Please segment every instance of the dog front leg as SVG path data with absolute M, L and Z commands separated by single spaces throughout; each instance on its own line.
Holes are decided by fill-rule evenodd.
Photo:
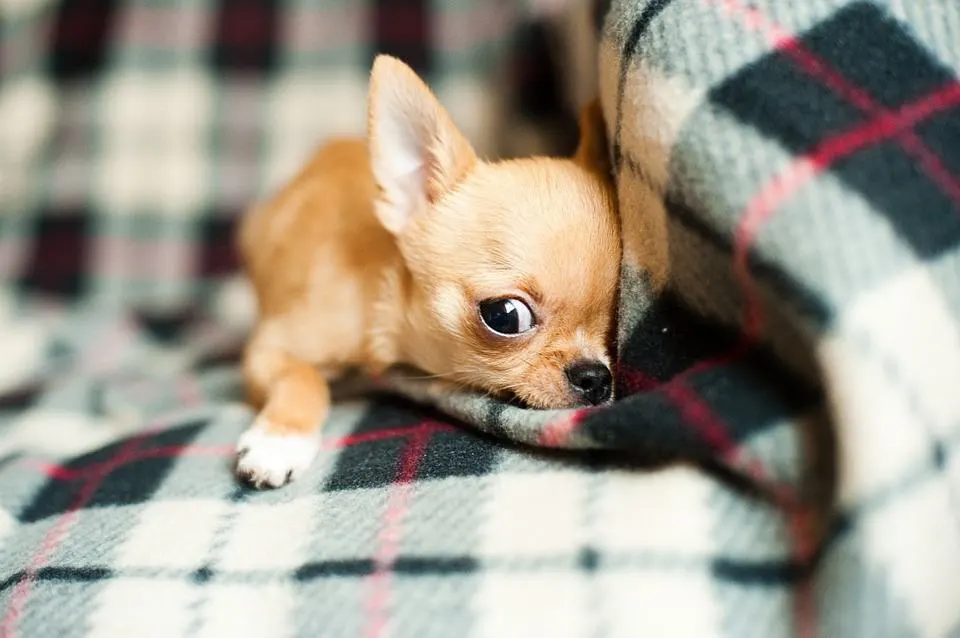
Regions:
M 251 402 L 260 407 L 260 411 L 253 423 L 241 436 L 238 443 L 236 473 L 239 479 L 256 488 L 275 488 L 294 480 L 311 465 L 319 449 L 321 427 L 329 412 L 330 402 L 329 386 L 316 367 L 293 356 L 281 348 L 267 344 L 255 337 L 246 350 L 243 365 L 245 382 Z

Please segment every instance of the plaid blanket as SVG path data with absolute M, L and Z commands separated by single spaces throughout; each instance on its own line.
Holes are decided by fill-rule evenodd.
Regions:
M 625 239 L 617 371 L 620 400 L 607 409 L 536 412 L 466 394 L 448 396 L 401 376 L 391 382 L 413 402 L 388 393 L 342 399 L 325 430 L 324 450 L 309 474 L 281 491 L 253 492 L 236 485 L 229 467 L 233 444 L 253 415 L 240 401 L 236 356 L 248 315 L 227 241 L 239 209 L 291 171 L 319 137 L 361 126 L 364 78 L 373 50 L 397 53 L 426 74 L 469 135 L 493 150 L 497 70 L 520 9 L 498 2 L 425 3 L 191 2 L 25 1 L 2 3 L 0 111 L 0 353 L 0 636 L 351 635 L 630 636 L 960 636 L 960 136 L 960 9 L 953 1 L 617 0 L 597 5 L 599 87 L 613 148 Z

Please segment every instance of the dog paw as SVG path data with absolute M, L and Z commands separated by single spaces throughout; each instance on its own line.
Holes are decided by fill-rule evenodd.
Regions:
M 270 428 L 255 423 L 241 435 L 237 445 L 236 474 L 241 481 L 257 489 L 280 487 L 300 476 L 312 463 L 319 449 L 319 441 L 316 436 L 289 434 L 278 434 L 271 432 Z

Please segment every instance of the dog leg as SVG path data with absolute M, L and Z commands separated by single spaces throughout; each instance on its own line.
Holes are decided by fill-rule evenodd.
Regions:
M 310 466 L 319 449 L 321 426 L 328 414 L 330 403 L 329 386 L 316 367 L 292 356 L 284 350 L 254 337 L 244 354 L 243 371 L 249 397 L 252 403 L 262 407 L 254 422 L 241 436 L 238 443 L 236 473 L 238 478 L 256 488 L 275 488 L 294 480 Z

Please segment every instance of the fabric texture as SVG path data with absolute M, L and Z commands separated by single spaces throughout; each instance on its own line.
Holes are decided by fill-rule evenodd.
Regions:
M 532 411 L 464 393 L 451 396 L 399 375 L 387 381 L 397 390 L 341 400 L 325 428 L 323 452 L 308 474 L 282 490 L 255 493 L 236 484 L 231 471 L 232 444 L 254 415 L 241 403 L 236 362 L 248 315 L 229 238 L 239 210 L 280 181 L 326 135 L 362 128 L 366 76 L 374 50 L 397 53 L 425 74 L 470 137 L 494 153 L 505 106 L 501 72 L 513 30 L 535 3 L 268 2 L 247 0 L 214 3 L 20 0 L 1 4 L 0 83 L 0 353 L 0 636 L 130 636 L 960 636 L 960 81 L 960 8 L 951 0 L 870 2 L 834 0 L 615 0 L 596 4 L 598 84 L 610 135 L 624 232 L 616 404 L 592 410 Z M 514 60 L 515 78 L 547 77 L 524 66 Z

